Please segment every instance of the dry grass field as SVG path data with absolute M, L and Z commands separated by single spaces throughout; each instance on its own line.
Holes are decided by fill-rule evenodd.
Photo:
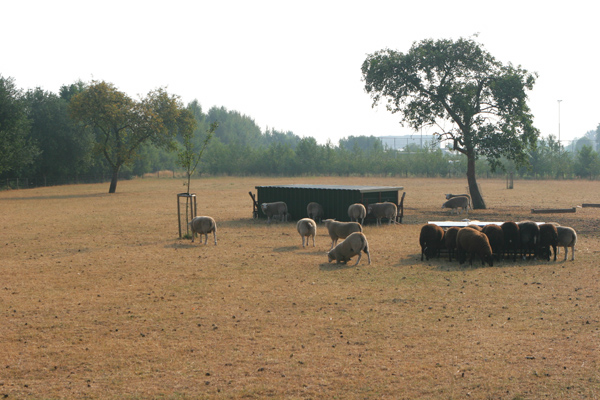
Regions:
M 214 216 L 218 225 L 218 246 L 178 239 L 176 194 L 184 190 L 182 179 L 142 179 L 119 182 L 116 195 L 107 194 L 109 184 L 81 185 L 0 192 L 0 397 L 42 399 L 86 398 L 121 399 L 271 398 L 306 399 L 596 399 L 600 397 L 600 310 L 599 233 L 600 209 L 579 207 L 574 214 L 531 214 L 531 208 L 565 208 L 588 203 L 600 203 L 600 183 L 584 181 L 515 181 L 515 189 L 507 190 L 503 180 L 480 180 L 489 210 L 471 212 L 470 218 L 491 221 L 534 219 L 575 227 L 579 235 L 575 261 L 535 261 L 499 262 L 490 267 L 459 265 L 440 258 L 421 263 L 418 237 L 421 226 L 429 220 L 461 219 L 441 211 L 445 193 L 465 191 L 466 179 L 310 178 L 210 178 L 194 180 L 191 188 L 198 194 L 198 214 Z M 372 265 L 363 257 L 358 267 L 326 263 L 330 240 L 320 224 L 315 247 L 303 248 L 293 222 L 267 225 L 265 220 L 252 220 L 250 192 L 257 186 L 283 183 L 404 185 L 406 192 L 404 224 L 364 227 L 371 249 Z

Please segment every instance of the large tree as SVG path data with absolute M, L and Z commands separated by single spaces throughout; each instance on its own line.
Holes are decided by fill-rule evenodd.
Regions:
M 22 91 L 17 88 L 12 78 L 5 78 L 0 75 L 0 174 L 5 172 L 14 171 L 32 163 L 40 153 L 39 149 L 35 143 L 30 137 L 30 121 L 27 116 L 27 109 L 25 99 Z
M 401 122 L 416 130 L 426 126 L 436 126 L 441 130 L 436 134 L 440 140 L 450 140 L 453 149 L 467 156 L 467 178 L 474 208 L 483 209 L 485 205 L 476 181 L 475 161 L 481 156 L 485 156 L 493 170 L 499 166 L 502 154 L 520 164 L 527 162 L 528 149 L 535 145 L 538 133 L 532 122 L 533 118 L 527 103 L 526 90 L 531 90 L 535 82 L 536 75 L 512 64 L 504 65 L 484 50 L 483 46 L 472 39 L 461 38 L 457 40 L 426 40 L 415 42 L 407 53 L 386 49 L 368 55 L 362 66 L 362 72 L 366 91 L 373 100 L 373 107 L 385 98 L 387 109 L 393 113 L 401 113 Z
M 174 139 L 180 129 L 189 129 L 190 120 L 188 111 L 183 105 L 178 96 L 170 95 L 162 88 L 149 92 L 147 96 L 138 101 L 132 99 L 124 93 L 118 90 L 110 83 L 94 81 L 83 91 L 72 97 L 70 104 L 72 118 L 95 129 L 97 133 L 96 150 L 103 154 L 112 169 L 112 176 L 109 193 L 115 193 L 118 180 L 118 174 L 121 167 L 126 164 L 130 164 L 135 160 L 138 150 L 143 143 L 150 142 L 159 147 L 174 149 L 175 145 Z

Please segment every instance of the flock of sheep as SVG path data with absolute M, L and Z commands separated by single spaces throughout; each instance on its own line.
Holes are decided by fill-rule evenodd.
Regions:
M 499 260 L 512 257 L 515 262 L 518 255 L 524 259 L 538 257 L 549 261 L 552 254 L 551 249 L 554 253 L 554 262 L 557 258 L 558 247 L 564 247 L 564 261 L 566 261 L 569 247 L 571 248 L 571 260 L 574 260 L 575 247 L 577 240 L 576 231 L 570 227 L 561 226 L 556 223 L 545 223 L 541 224 L 531 221 L 516 222 L 508 221 L 500 224 L 489 223 L 482 227 L 473 223 L 463 228 L 455 227 L 450 227 L 446 230 L 437 225 L 430 223 L 422 227 L 419 239 L 421 250 L 421 259 L 440 255 L 442 250 L 447 250 L 450 262 L 454 255 L 461 265 L 465 262 L 468 255 L 471 266 L 474 255 L 478 255 L 483 265 L 487 262 L 492 267 L 494 259 Z M 441 207 L 453 209 L 462 208 L 466 210 L 470 207 L 470 196 L 466 195 L 455 196 L 450 194 L 445 196 L 448 201 Z
M 359 263 L 363 253 L 367 254 L 369 265 L 371 262 L 368 241 L 363 232 L 362 225 L 366 216 L 370 214 L 374 216 L 380 226 L 383 218 L 387 218 L 389 224 L 395 223 L 397 216 L 397 206 L 393 203 L 388 202 L 371 204 L 366 208 L 361 203 L 352 204 L 347 211 L 351 222 L 342 222 L 331 219 L 322 220 L 323 214 L 323 207 L 315 202 L 310 202 L 307 207 L 308 218 L 302 218 L 297 223 L 297 230 L 302 239 L 302 247 L 308 246 L 312 237 L 313 248 L 315 244 L 315 237 L 317 233 L 317 225 L 316 221 L 323 222 L 328 230 L 332 242 L 331 247 L 327 254 L 329 262 L 334 260 L 338 263 L 347 263 L 352 257 L 359 255 L 355 266 Z M 189 224 L 193 242 L 197 235 L 205 235 L 204 244 L 207 244 L 209 233 L 213 233 L 214 242 L 217 246 L 217 226 L 215 220 L 208 216 L 197 216 Z M 267 217 L 267 224 L 272 220 L 287 221 L 289 217 L 286 202 L 279 202 L 265 203 L 261 204 L 261 210 Z M 337 244 L 339 239 L 344 239 L 342 243 Z
M 447 251 L 449 260 L 454 256 L 461 264 L 465 262 L 468 255 L 471 266 L 474 255 L 478 255 L 483 265 L 487 262 L 492 267 L 494 259 L 499 260 L 512 256 L 514 262 L 519 255 L 522 259 L 540 257 L 549 261 L 553 249 L 555 262 L 559 247 L 564 247 L 564 262 L 571 247 L 571 261 L 574 257 L 577 234 L 573 228 L 561 226 L 555 223 L 539 224 L 532 221 L 514 222 L 510 221 L 500 224 L 488 224 L 482 227 L 473 224 L 462 228 L 450 227 L 446 230 L 437 225 L 430 223 L 423 226 L 420 233 L 421 260 L 440 255 L 442 250 Z M 327 254 L 329 262 L 345 263 L 358 254 L 357 266 L 363 253 L 367 254 L 369 265 L 371 262 L 368 241 L 363 232 L 364 219 L 370 214 L 376 219 L 377 225 L 381 225 L 383 218 L 387 218 L 389 224 L 395 223 L 398 211 L 394 203 L 387 202 L 371 204 L 367 208 L 359 203 L 352 204 L 348 209 L 349 222 L 342 222 L 331 219 L 322 220 L 323 208 L 320 204 L 312 202 L 307 205 L 307 218 L 300 219 L 297 223 L 297 230 L 302 239 L 302 247 L 308 246 L 310 238 L 314 247 L 317 230 L 317 221 L 324 223 L 331 239 L 331 247 Z M 208 243 L 208 233 L 213 233 L 214 244 L 217 245 L 217 228 L 215 220 L 207 215 L 193 218 L 189 225 L 192 235 L 192 243 L 197 234 L 205 235 L 204 245 Z M 267 224 L 272 220 L 287 221 L 289 216 L 286 202 L 261 203 L 261 210 L 267 217 Z M 468 211 L 471 206 L 470 196 L 449 194 L 442 208 L 449 208 L 458 212 L 458 208 Z M 337 244 L 339 239 L 344 239 L 341 243 Z
M 380 226 L 382 218 L 388 218 L 390 224 L 397 219 L 397 206 L 393 203 L 376 203 L 366 207 L 359 203 L 353 204 L 347 209 L 351 222 L 342 222 L 331 219 L 322 220 L 323 214 L 323 207 L 314 201 L 307 205 L 307 218 L 300 219 L 297 223 L 297 230 L 302 239 L 302 246 L 309 245 L 309 241 L 312 237 L 313 248 L 315 244 L 315 237 L 317 233 L 317 221 L 322 221 L 327 229 L 332 242 L 331 247 L 327 254 L 329 262 L 346 263 L 353 257 L 359 255 L 355 265 L 358 265 L 363 253 L 367 254 L 369 265 L 371 261 L 368 242 L 363 232 L 362 225 L 366 216 L 372 214 Z M 281 221 L 288 220 L 287 206 L 285 202 L 261 203 L 261 210 L 267 217 L 268 223 L 276 217 Z M 339 239 L 344 239 L 341 243 L 337 244 Z

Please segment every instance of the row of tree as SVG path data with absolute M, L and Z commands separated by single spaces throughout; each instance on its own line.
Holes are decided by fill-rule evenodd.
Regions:
M 301 138 L 291 132 L 281 132 L 271 128 L 263 132 L 252 119 L 235 111 L 214 107 L 205 114 L 198 102 L 194 101 L 184 107 L 175 96 L 168 95 L 164 90 L 153 91 L 134 108 L 133 101 L 105 82 L 77 83 L 61 87 L 58 95 L 38 88 L 24 92 L 18 89 L 12 79 L 0 77 L 0 183 L 10 178 L 43 178 L 45 182 L 58 182 L 67 177 L 90 175 L 112 178 L 116 165 L 121 164 L 117 172 L 124 178 L 162 170 L 181 170 L 186 164 L 182 157 L 186 148 L 193 154 L 204 148 L 203 157 L 197 159 L 197 171 L 217 175 L 350 175 L 463 176 L 467 173 L 467 158 L 460 153 L 444 151 L 431 141 L 422 148 L 411 144 L 401 151 L 385 148 L 380 140 L 373 136 L 347 137 L 337 143 L 318 144 L 314 138 Z M 476 161 L 479 176 L 503 176 L 505 171 L 514 172 L 516 176 L 538 178 L 568 178 L 577 177 L 594 178 L 600 176 L 600 157 L 591 145 L 584 144 L 574 153 L 565 151 L 552 136 L 540 139 L 528 154 L 528 162 L 519 167 L 507 158 L 500 158 L 500 169 L 493 172 L 484 158 Z M 160 136 L 162 140 L 152 137 L 158 125 L 150 125 L 145 137 L 135 136 L 129 127 L 135 123 L 132 116 L 154 115 L 148 111 L 152 101 L 175 112 L 181 119 L 162 117 L 160 124 L 170 124 L 171 133 Z M 116 111 L 107 106 L 102 115 L 88 115 L 92 105 L 101 102 L 107 105 L 117 103 L 131 111 L 129 120 L 120 114 L 121 131 L 115 126 L 115 135 L 120 133 L 127 138 L 127 143 L 111 143 L 105 131 L 95 125 L 115 117 Z M 597 131 L 588 132 L 587 138 L 600 133 L 600 124 Z M 100 121 L 86 123 L 86 117 Z M 87 97 L 77 96 L 85 92 Z
M 320 146 L 314 138 L 300 138 L 290 132 L 283 133 L 272 130 L 263 133 L 251 118 L 215 106 L 205 115 L 197 101 L 184 106 L 179 97 L 158 88 L 136 101 L 107 82 L 78 83 L 62 87 L 57 95 L 37 89 L 22 93 L 10 78 L 0 78 L 0 174 L 64 175 L 67 171 L 78 174 L 93 171 L 111 174 L 110 193 L 115 191 L 119 175 L 128 172 L 138 175 L 151 170 L 183 168 L 189 178 L 196 169 L 214 174 L 258 174 L 281 175 L 318 174 L 413 174 L 444 176 L 451 174 L 466 174 L 474 208 L 486 208 L 477 184 L 477 174 L 508 170 L 537 177 L 596 177 L 600 171 L 597 152 L 589 145 L 582 146 L 573 158 L 554 138 L 540 139 L 540 133 L 533 125 L 533 117 L 527 103 L 527 92 L 533 88 L 537 75 L 511 63 L 504 64 L 497 60 L 472 38 L 455 40 L 425 40 L 414 43 L 406 53 L 385 48 L 367 56 L 361 68 L 365 92 L 370 95 L 375 106 L 383 101 L 390 112 L 399 114 L 399 121 L 418 131 L 424 127 L 436 127 L 435 141 L 448 143 L 449 154 L 435 147 L 420 149 L 408 148 L 406 152 L 389 151 L 373 136 L 342 139 L 336 147 L 331 142 Z

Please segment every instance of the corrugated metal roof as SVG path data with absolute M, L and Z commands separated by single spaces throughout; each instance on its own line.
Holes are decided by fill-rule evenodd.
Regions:
M 362 193 L 374 192 L 393 191 L 403 190 L 404 188 L 401 186 L 371 186 L 349 185 L 322 185 L 300 184 L 291 184 L 289 185 L 280 185 L 258 186 L 255 187 L 256 189 L 261 188 L 280 188 L 301 189 L 344 190 L 351 190 L 358 191 Z

